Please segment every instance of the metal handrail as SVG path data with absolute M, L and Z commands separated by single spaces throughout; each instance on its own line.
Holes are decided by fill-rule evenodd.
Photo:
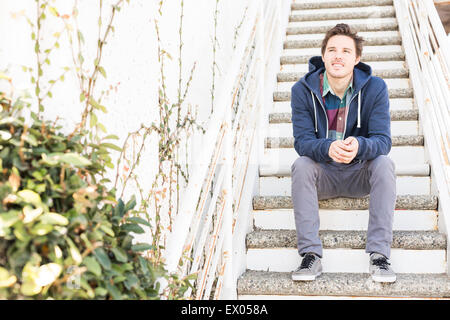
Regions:
M 432 0 L 394 0 L 401 36 L 415 96 L 414 101 L 419 111 L 420 122 L 423 132 L 431 166 L 433 179 L 439 199 L 440 228 L 446 233 L 448 239 L 450 232 L 450 165 L 449 161 L 450 155 L 450 140 L 449 136 L 450 124 L 450 55 L 448 39 L 445 33 L 444 29 Z M 446 272 L 450 275 L 450 268 Z
M 272 34 L 278 22 L 276 18 L 286 1 L 267 0 L 263 1 L 249 1 L 245 23 L 240 31 L 240 41 L 236 48 L 228 74 L 217 99 L 217 103 L 205 134 L 205 144 L 199 159 L 205 160 L 196 167 L 187 186 L 178 216 L 174 219 L 172 231 L 168 236 L 165 254 L 167 272 L 177 273 L 181 276 L 194 273 L 198 274 L 195 286 L 195 297 L 189 289 L 184 296 L 197 299 L 209 299 L 214 291 L 214 299 L 230 298 L 236 285 L 232 270 L 233 242 L 233 234 L 235 230 L 237 215 L 243 193 L 250 152 L 255 141 L 256 131 L 264 103 L 264 82 L 267 60 L 271 58 L 269 50 L 272 37 L 267 40 L 266 35 Z M 168 284 L 161 280 L 163 288 Z

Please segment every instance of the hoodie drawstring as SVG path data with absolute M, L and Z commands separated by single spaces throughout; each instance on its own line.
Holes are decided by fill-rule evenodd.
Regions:
M 358 115 L 357 124 L 357 128 L 361 128 L 361 119 L 360 121 L 361 117 L 361 91 L 359 91 L 358 96 Z
M 314 108 L 315 126 L 315 130 L 316 134 L 318 132 L 317 125 L 317 116 L 316 105 L 314 95 L 312 91 L 311 90 L 311 94 Z

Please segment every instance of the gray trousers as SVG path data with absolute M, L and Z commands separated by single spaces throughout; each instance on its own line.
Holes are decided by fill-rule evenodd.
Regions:
M 381 155 L 372 160 L 364 160 L 349 164 L 335 163 L 337 162 L 318 163 L 305 156 L 301 156 L 291 165 L 292 175 L 292 199 L 294 210 L 297 238 L 298 253 L 303 256 L 306 252 L 313 252 L 322 257 L 323 253 L 321 241 L 319 237 L 319 211 L 318 200 L 340 197 L 358 198 L 370 194 L 369 215 L 366 248 L 366 253 L 375 252 L 385 255 L 389 259 L 392 240 L 393 215 L 396 201 L 396 183 L 395 166 L 392 160 L 386 156 Z

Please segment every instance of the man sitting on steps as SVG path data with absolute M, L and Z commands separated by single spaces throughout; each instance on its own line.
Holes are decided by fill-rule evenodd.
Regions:
M 297 235 L 298 252 L 303 258 L 300 266 L 292 274 L 292 280 L 313 280 L 321 274 L 322 243 L 319 237 L 319 211 L 318 200 L 339 197 L 359 198 L 370 194 L 369 219 L 367 235 L 366 251 L 369 255 L 369 271 L 373 280 L 380 282 L 394 282 L 397 278 L 388 261 L 392 239 L 392 227 L 396 198 L 396 179 L 394 162 L 387 156 L 391 148 L 389 98 L 386 83 L 380 78 L 371 75 L 371 67 L 361 62 L 363 40 L 345 24 L 338 24 L 327 32 L 321 46 L 321 56 L 312 57 L 309 61 L 309 72 L 296 83 L 291 90 L 292 119 L 295 151 L 301 156 L 292 164 L 292 197 Z

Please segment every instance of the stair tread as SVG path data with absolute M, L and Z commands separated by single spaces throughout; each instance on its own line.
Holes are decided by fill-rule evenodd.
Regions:
M 389 78 L 384 80 L 387 86 L 390 99 L 391 98 L 413 98 L 413 90 L 409 78 L 395 78 L 393 79 Z M 285 82 L 278 82 L 277 85 L 276 90 L 273 95 L 274 101 L 289 101 L 291 98 L 291 88 L 295 85 L 296 81 L 287 81 Z
M 325 32 L 333 27 L 339 23 L 345 23 L 349 25 L 354 31 L 361 32 L 375 31 L 388 30 L 398 30 L 398 24 L 396 18 L 388 17 L 384 18 L 375 18 L 353 19 L 328 20 L 308 21 L 295 21 L 289 22 L 287 27 L 286 34 L 296 34 L 319 33 Z
M 394 1 L 390 0 L 367 0 L 363 1 L 359 0 L 321 0 L 305 1 L 303 0 L 299 1 L 295 0 L 291 5 L 291 10 L 299 10 L 323 8 L 328 8 L 351 7 L 359 7 L 374 6 L 392 5 Z
M 290 170 L 292 165 L 300 156 L 294 148 L 264 148 L 264 156 L 260 163 L 259 167 L 260 171 L 275 170 L 283 169 L 283 171 L 287 169 Z M 425 146 L 413 146 L 407 145 L 405 146 L 393 146 L 388 154 L 388 156 L 392 159 L 396 166 L 405 165 L 419 165 L 427 163 L 425 155 Z
M 393 111 L 401 111 L 418 110 L 414 108 L 414 99 L 410 98 L 393 98 L 389 99 L 391 113 Z M 268 113 L 291 113 L 291 102 L 289 101 L 274 101 L 271 109 Z
M 360 32 L 357 34 L 363 37 L 366 45 L 374 46 L 375 45 L 400 45 L 402 42 L 401 37 L 398 31 L 371 31 L 369 32 Z M 284 49 L 293 48 L 303 48 L 320 47 L 321 44 L 325 35 L 324 33 L 316 33 L 312 34 L 290 35 L 286 35 L 286 39 L 284 42 Z
M 446 249 L 446 235 L 435 231 L 404 231 L 394 230 L 391 248 L 397 248 L 415 250 L 433 250 Z M 296 230 L 256 230 L 247 234 L 246 240 L 247 248 L 252 249 L 283 248 L 291 248 L 296 249 L 297 245 Z M 358 249 L 364 249 L 366 245 L 366 241 L 367 231 L 361 230 L 319 230 L 319 236 L 325 249 L 337 248 Z
M 412 89 L 410 80 L 408 79 L 399 78 L 395 79 L 385 79 L 386 84 L 389 90 L 396 89 Z M 278 91 L 289 91 L 290 94 L 290 92 L 292 87 L 296 82 L 292 81 L 290 82 L 281 82 L 277 84 L 277 87 Z
M 372 67 L 372 75 L 377 76 L 383 78 L 405 78 L 409 77 L 409 71 L 404 61 L 373 61 L 365 63 Z M 282 64 L 280 68 L 280 72 L 277 73 L 277 78 L 279 82 L 285 82 L 298 81 L 302 77 L 309 71 L 309 67 L 307 63 L 298 63 L 296 64 Z
M 368 32 L 359 32 L 358 35 L 362 37 L 366 40 L 371 38 L 382 37 L 386 38 L 393 37 L 400 37 L 400 35 L 399 31 L 372 31 Z M 318 40 L 322 41 L 325 35 L 325 33 L 316 33 L 314 34 L 309 34 L 291 35 L 287 35 L 286 38 L 287 41 L 292 40 Z
M 377 70 L 400 69 L 407 69 L 405 61 L 371 61 L 365 63 L 372 67 L 372 71 Z M 303 63 L 301 64 L 283 64 L 280 69 L 280 73 L 289 73 L 293 72 L 297 73 L 302 72 L 308 72 L 309 67 L 307 63 Z
M 300 21 L 323 20 L 335 19 L 340 18 L 345 19 L 370 18 L 391 17 L 395 17 L 395 8 L 391 5 L 384 6 L 377 6 L 355 7 L 333 8 L 321 8 L 305 10 L 296 10 L 298 9 L 291 10 L 290 21 Z
M 436 210 L 438 201 L 436 196 L 430 195 L 397 195 L 396 204 L 396 209 L 402 209 L 406 210 L 410 209 L 431 210 Z M 346 198 L 342 197 L 324 200 L 319 200 L 319 209 L 332 209 L 355 210 L 365 210 L 369 208 L 369 196 L 359 198 Z M 253 210 L 266 209 L 284 209 L 293 208 L 292 200 L 291 196 L 255 196 L 253 199 Z
M 392 142 L 392 146 L 424 146 L 424 135 L 398 135 L 391 137 Z M 265 148 L 294 148 L 294 137 L 265 137 Z
M 399 45 L 376 45 L 372 46 L 368 45 L 364 47 L 361 60 L 364 62 L 371 61 L 394 61 L 392 60 L 405 61 L 405 56 L 401 46 Z M 281 65 L 286 64 L 303 63 L 307 63 L 312 56 L 316 56 L 321 55 L 321 50 L 318 46 L 313 48 L 294 48 L 284 49 L 281 55 L 280 60 Z
M 347 210 L 325 209 L 319 209 L 320 225 L 320 230 L 367 230 L 369 217 L 370 215 L 369 210 Z M 402 230 L 406 231 L 423 230 L 438 230 L 438 210 L 395 210 L 393 216 L 393 230 Z M 254 223 L 254 227 L 259 230 L 268 230 L 272 229 L 285 230 L 295 230 L 295 218 L 293 213 L 293 209 L 270 209 L 266 210 L 253 210 Z
M 390 110 L 391 121 L 415 121 L 419 120 L 419 111 L 416 109 L 406 109 L 404 110 Z M 292 123 L 292 115 L 291 111 L 287 112 L 269 112 L 269 123 L 273 124 L 278 123 Z
M 397 278 L 396 282 L 387 284 L 377 283 L 372 281 L 369 274 L 365 273 L 324 273 L 313 281 L 308 282 L 292 281 L 290 272 L 278 272 L 256 271 L 247 270 L 239 277 L 237 286 L 238 295 L 288 295 L 305 296 L 309 295 L 324 296 L 376 296 L 391 297 L 395 296 L 402 297 L 450 297 L 450 278 L 445 274 L 397 274 Z

